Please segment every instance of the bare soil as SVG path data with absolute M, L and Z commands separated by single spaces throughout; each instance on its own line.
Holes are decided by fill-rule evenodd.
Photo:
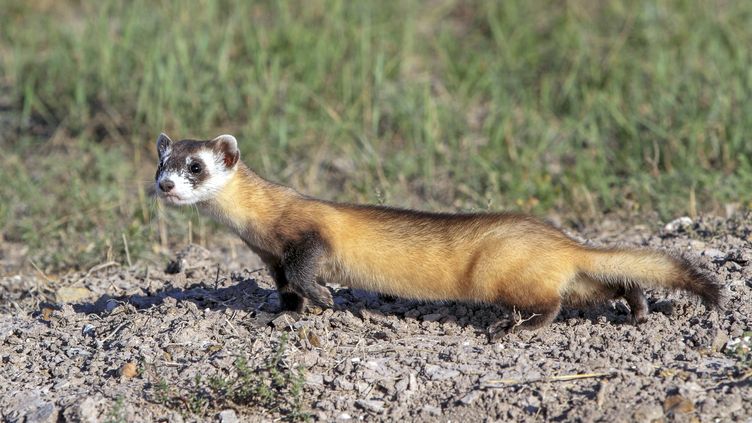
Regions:
M 613 220 L 571 235 L 598 245 L 642 246 L 683 252 L 722 283 L 726 309 L 709 310 L 684 292 L 648 291 L 651 312 L 647 323 L 634 327 L 622 300 L 586 310 L 564 310 L 551 326 L 535 332 L 516 333 L 495 344 L 488 342 L 487 326 L 511 312 L 492 306 L 456 303 L 429 303 L 383 298 L 370 293 L 332 286 L 337 309 L 312 311 L 302 316 L 277 315 L 277 295 L 271 279 L 255 257 L 229 240 L 226 247 L 208 251 L 193 245 L 180 252 L 174 274 L 166 273 L 167 263 L 127 268 L 109 262 L 89 271 L 55 278 L 34 273 L 13 274 L 0 278 L 0 409 L 3 420 L 14 422 L 97 421 L 267 421 L 283 419 L 396 421 L 546 421 L 752 421 L 752 358 L 749 351 L 752 309 L 752 223 L 748 215 L 729 219 L 703 218 L 688 224 L 629 226 Z M 16 246 L 0 247 L 0 262 L 16 256 Z

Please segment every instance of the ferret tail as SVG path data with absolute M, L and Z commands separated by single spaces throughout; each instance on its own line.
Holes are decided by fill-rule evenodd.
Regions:
M 720 307 L 721 297 L 721 287 L 684 257 L 676 256 L 662 252 L 649 250 L 615 249 L 606 250 L 596 249 L 588 249 L 588 253 L 579 267 L 579 272 L 599 282 L 610 285 L 676 289 L 688 291 L 700 297 L 706 306 Z

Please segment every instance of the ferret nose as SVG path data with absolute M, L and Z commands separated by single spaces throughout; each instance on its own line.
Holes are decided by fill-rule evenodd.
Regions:
M 174 188 L 175 184 L 170 180 L 164 180 L 158 183 L 160 189 L 164 192 L 169 192 Z

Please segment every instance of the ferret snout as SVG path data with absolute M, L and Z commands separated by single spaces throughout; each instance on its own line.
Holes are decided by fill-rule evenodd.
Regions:
M 159 188 L 164 192 L 169 192 L 175 187 L 175 183 L 172 180 L 167 179 L 160 181 L 158 184 Z

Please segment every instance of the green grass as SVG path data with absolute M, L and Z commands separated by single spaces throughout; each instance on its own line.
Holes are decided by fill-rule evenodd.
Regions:
M 311 418 L 306 410 L 307 406 L 303 391 L 305 380 L 303 371 L 299 368 L 291 368 L 282 362 L 288 346 L 288 335 L 284 332 L 274 352 L 268 356 L 266 363 L 253 363 L 241 356 L 236 359 L 232 371 L 227 374 L 218 373 L 206 379 L 202 378 L 201 374 L 196 375 L 192 385 L 180 386 L 173 386 L 163 379 L 159 380 L 152 388 L 152 401 L 183 413 L 206 417 L 216 415 L 217 411 L 230 407 L 259 409 L 278 414 L 286 421 L 306 421 Z
M 156 231 L 136 188 L 152 177 L 154 137 L 163 129 L 175 138 L 206 138 L 229 132 L 240 138 L 244 161 L 266 176 L 325 198 L 437 209 L 515 209 L 544 214 L 554 211 L 576 219 L 593 219 L 606 212 L 656 213 L 665 219 L 681 214 L 721 211 L 728 202 L 750 207 L 752 179 L 752 3 L 693 0 L 643 1 L 519 1 L 357 2 L 343 1 L 269 2 L 221 1 L 177 2 L 32 2 L 0 0 L 0 98 L 11 106 L 0 109 L 4 149 L 0 176 L 12 186 L 1 189 L 0 226 L 7 239 L 47 245 L 46 229 L 52 225 L 64 253 L 48 261 L 51 268 L 87 264 L 74 252 L 93 241 L 98 260 L 111 245 L 114 257 L 122 262 L 122 233 L 135 244 L 135 258 L 153 250 Z M 184 239 L 184 219 L 169 229 L 171 239 Z M 77 163 L 78 153 L 105 163 Z M 51 255 L 37 253 L 38 262 Z

